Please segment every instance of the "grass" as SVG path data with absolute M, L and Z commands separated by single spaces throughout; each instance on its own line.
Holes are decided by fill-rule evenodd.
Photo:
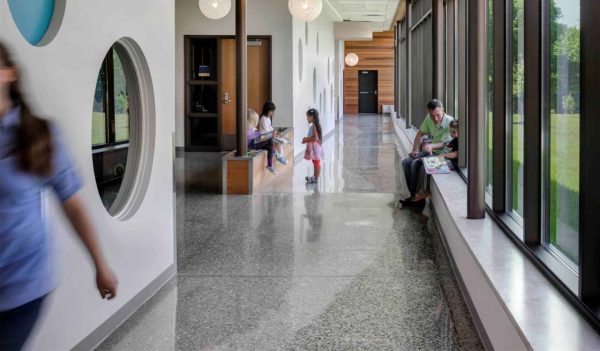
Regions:
M 557 240 L 559 223 L 563 223 L 577 232 L 579 224 L 579 115 L 568 114 L 558 115 L 554 113 L 551 117 L 550 142 L 550 185 L 549 202 L 550 218 L 549 229 L 550 243 L 556 246 L 573 259 L 577 258 L 577 252 L 568 252 L 559 246 Z M 523 163 L 524 137 L 521 116 L 514 114 L 512 127 L 513 137 L 513 146 L 512 150 L 513 162 L 512 176 L 514 180 L 512 187 L 512 206 L 516 212 L 522 214 L 522 209 L 519 203 L 523 187 L 522 180 L 518 181 L 519 170 Z M 488 152 L 491 152 L 491 145 L 488 145 Z
M 103 144 L 108 142 L 107 137 L 106 125 L 105 120 L 106 120 L 105 113 L 101 112 L 93 112 L 92 121 L 92 145 L 98 145 Z M 116 129 L 115 142 L 125 141 L 129 139 L 129 118 L 128 114 L 117 114 L 115 117 Z

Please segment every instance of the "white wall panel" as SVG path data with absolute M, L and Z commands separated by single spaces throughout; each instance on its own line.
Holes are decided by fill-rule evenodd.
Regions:
M 332 107 L 330 90 L 332 83 L 335 87 L 336 74 L 337 70 L 330 67 L 330 73 L 328 78 L 327 71 L 328 60 L 331 60 L 332 66 L 335 61 L 334 20 L 338 17 L 329 6 L 324 5 L 321 15 L 315 20 L 308 23 L 308 45 L 305 39 L 305 22 L 293 19 L 293 60 L 294 72 L 297 72 L 297 66 L 299 62 L 297 43 L 299 39 L 303 41 L 303 76 L 301 81 L 297 74 L 293 74 L 294 87 L 293 85 L 294 109 L 293 113 L 294 119 L 295 140 L 294 149 L 296 154 L 304 151 L 305 146 L 301 144 L 302 137 L 307 135 L 308 127 L 305 113 L 310 107 L 319 109 L 323 134 L 325 135 L 335 127 L 335 119 Z M 327 107 L 322 112 L 319 107 L 319 95 L 325 88 L 327 92 Z M 313 69 L 317 71 L 316 100 L 313 100 Z M 319 48 L 317 52 L 317 32 L 319 36 Z
M 288 10 L 287 1 L 259 0 L 249 0 L 247 4 L 247 35 L 272 35 L 272 100 L 276 104 L 277 109 L 273 123 L 276 126 L 293 126 L 292 74 L 298 70 L 292 70 L 292 18 Z M 220 20 L 210 20 L 200 12 L 197 0 L 176 0 L 176 104 L 177 146 L 182 148 L 185 144 L 184 113 L 184 35 L 235 35 L 235 2 L 232 0 L 232 8 L 229 14 Z
M 0 2 L 0 39 L 10 46 L 22 70 L 25 91 L 35 112 L 56 121 L 64 136 L 85 182 L 82 193 L 110 265 L 120 280 L 118 298 L 109 302 L 100 299 L 96 290 L 93 268 L 84 251 L 65 223 L 55 202 L 51 202 L 50 207 L 59 271 L 59 285 L 46 306 L 48 311 L 41 321 L 39 330 L 33 337 L 28 348 L 38 350 L 68 350 L 90 334 L 159 275 L 174 263 L 172 160 L 173 114 L 175 109 L 174 94 L 174 2 L 161 0 L 79 0 L 68 1 L 61 27 L 53 41 L 42 47 L 31 47 L 19 33 L 13 21 L 6 1 Z M 121 37 L 131 37 L 141 48 L 150 68 L 154 89 L 156 116 L 156 142 L 151 176 L 145 198 L 136 214 L 127 221 L 121 222 L 111 217 L 102 205 L 95 184 L 91 153 L 92 103 L 99 69 L 107 50 Z

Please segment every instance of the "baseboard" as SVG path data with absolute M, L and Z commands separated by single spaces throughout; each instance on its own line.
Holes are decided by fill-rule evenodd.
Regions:
M 75 346 L 72 350 L 81 351 L 93 350 L 98 346 L 113 332 L 118 328 L 155 294 L 161 288 L 176 274 L 176 265 L 172 264 L 152 282 L 135 296 L 95 330 Z

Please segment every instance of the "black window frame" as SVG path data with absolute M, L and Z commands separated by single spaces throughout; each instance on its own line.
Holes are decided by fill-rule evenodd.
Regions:
M 129 146 L 130 135 L 128 135 L 128 139 L 123 141 L 116 141 L 116 119 L 115 104 L 114 81 L 114 55 L 119 55 L 112 46 L 107 53 L 102 63 L 102 68 L 104 68 L 105 76 L 105 82 L 103 82 L 103 103 L 106 111 L 105 128 L 105 139 L 107 142 L 100 144 L 92 145 L 92 153 L 95 154 L 118 149 L 125 148 Z M 128 111 L 128 117 L 131 118 L 131 117 Z

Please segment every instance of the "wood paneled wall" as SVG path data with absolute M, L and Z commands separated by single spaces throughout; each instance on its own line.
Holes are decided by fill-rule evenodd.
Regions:
M 360 70 L 374 70 L 378 71 L 378 109 L 380 113 L 382 104 L 390 105 L 394 105 L 394 60 L 395 48 L 394 31 L 389 31 L 385 32 L 377 32 L 373 33 L 373 40 L 369 41 L 345 41 L 345 55 L 351 52 L 357 53 L 359 61 L 355 67 L 345 66 L 344 75 L 344 114 L 358 114 L 358 74 Z

